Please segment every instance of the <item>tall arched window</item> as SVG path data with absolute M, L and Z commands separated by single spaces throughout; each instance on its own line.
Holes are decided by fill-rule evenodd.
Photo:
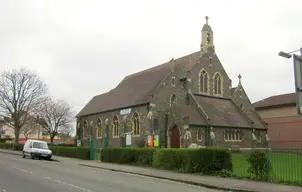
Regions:
M 117 116 L 115 115 L 113 118 L 113 135 L 114 137 L 118 137 L 119 135 L 119 121 Z
M 215 73 L 214 78 L 214 83 L 213 81 L 214 85 L 214 95 L 222 95 L 222 78 L 220 74 L 219 73 Z
M 102 137 L 102 122 L 100 118 L 99 118 L 97 122 L 97 128 L 96 126 L 97 130 L 96 128 L 96 134 L 98 138 Z
M 172 94 L 170 98 L 170 104 L 171 106 L 175 104 L 176 104 L 176 95 L 174 94 Z
M 199 92 L 202 93 L 208 93 L 209 91 L 208 84 L 209 86 L 208 82 L 209 84 L 208 72 L 207 74 L 206 70 L 202 69 L 199 74 Z
M 197 139 L 198 141 L 202 141 L 203 135 L 203 131 L 200 127 L 197 131 Z
M 136 111 L 133 115 L 132 120 L 132 129 L 133 135 L 140 135 L 140 125 L 139 116 L 137 112 Z
M 83 138 L 87 138 L 88 136 L 88 124 L 87 119 L 84 123 L 83 132 Z

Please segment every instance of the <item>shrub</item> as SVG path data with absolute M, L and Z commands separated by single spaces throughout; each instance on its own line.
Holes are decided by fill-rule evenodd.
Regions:
M 269 159 L 267 158 L 265 153 L 261 151 L 253 151 L 249 156 L 247 159 L 248 163 L 249 163 L 248 172 L 249 173 L 250 173 L 253 178 L 263 180 L 268 180 L 270 175 L 271 169 L 271 165 Z
M 204 149 L 196 148 L 192 148 L 188 149 L 160 149 L 155 152 L 153 160 L 153 167 L 164 169 L 173 170 L 188 173 L 201 173 L 210 175 L 214 175 L 223 170 L 232 171 L 232 167 L 231 156 L 229 150 L 220 148 L 202 148 Z
M 132 164 L 146 166 L 150 166 L 152 165 L 153 155 L 156 149 L 150 148 L 103 148 L 101 152 L 101 161 L 104 162 L 114 163 L 125 164 Z
M 23 145 L 21 144 L 16 144 L 18 145 L 11 143 L 0 143 L 0 149 L 7 149 L 21 151 L 23 150 Z
M 87 147 L 65 147 L 53 146 L 49 146 L 49 148 L 52 152 L 53 155 L 65 157 L 76 158 L 83 159 L 87 160 L 91 158 L 90 157 L 89 148 Z
M 12 141 L 12 139 L 10 138 L 0 138 L 0 143 L 6 143 L 6 141 Z

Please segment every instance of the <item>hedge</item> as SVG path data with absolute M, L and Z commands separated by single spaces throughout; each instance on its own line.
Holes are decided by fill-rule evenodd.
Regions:
M 156 150 L 157 149 L 149 148 L 106 148 L 102 149 L 100 157 L 102 162 L 116 163 L 123 164 L 131 164 L 145 166 L 152 166 L 153 159 L 153 155 Z
M 84 159 L 90 159 L 89 148 L 87 147 L 67 147 L 53 146 L 49 146 L 49 149 L 52 151 L 53 155 L 65 157 L 75 158 Z M 22 144 L 14 145 L 16 144 L 6 143 L 0 143 L 0 149 L 7 149 L 21 151 L 23 150 L 23 146 Z
M 187 149 L 164 149 L 142 148 L 106 148 L 101 150 L 101 161 L 104 162 L 124 164 L 130 164 L 148 166 L 152 166 L 156 168 L 171 170 L 188 173 L 201 173 L 209 175 L 217 174 L 221 171 L 232 171 L 232 167 L 231 154 L 228 149 L 221 148 Z
M 83 159 L 90 159 L 89 147 L 67 147 L 53 146 L 49 146 L 49 148 L 52 152 L 52 154 L 58 156 L 74 158 Z
M 23 145 L 21 144 L 16 144 L 18 145 L 11 143 L 0 143 L 0 149 L 7 149 L 21 151 L 23 150 Z
M 201 173 L 209 175 L 212 175 L 223 170 L 232 171 L 232 167 L 231 154 L 229 150 L 221 148 L 204 148 L 200 149 L 193 148 L 189 149 L 161 149 L 156 151 L 154 155 L 153 162 L 153 167 L 170 170 L 173 170 L 186 173 Z

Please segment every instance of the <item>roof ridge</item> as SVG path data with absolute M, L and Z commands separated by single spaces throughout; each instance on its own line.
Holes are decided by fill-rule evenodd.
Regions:
M 124 79 L 132 77 L 138 75 L 142 74 L 146 72 L 151 71 L 155 69 L 160 69 L 160 67 L 164 67 L 165 66 L 171 62 L 171 59 L 170 60 L 164 63 L 157 65 L 154 66 L 137 72 L 126 76 Z M 190 57 L 190 56 L 195 54 L 200 51 L 195 51 L 195 52 L 188 54 L 184 56 L 182 56 L 178 58 L 174 59 L 174 62 L 175 60 L 176 64 L 180 64 L 176 62 L 178 61 L 185 58 Z M 172 58 L 173 60 L 173 56 Z

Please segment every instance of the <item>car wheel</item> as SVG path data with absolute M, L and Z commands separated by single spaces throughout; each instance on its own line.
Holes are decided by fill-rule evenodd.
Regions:
M 31 152 L 30 156 L 31 154 L 31 159 L 34 159 L 34 156 Z
M 23 156 L 21 157 L 25 158 L 26 156 L 23 150 Z

